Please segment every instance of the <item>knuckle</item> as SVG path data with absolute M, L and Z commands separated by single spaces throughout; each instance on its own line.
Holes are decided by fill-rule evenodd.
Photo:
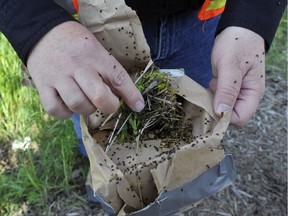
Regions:
M 237 120 L 234 124 L 235 124 L 235 126 L 239 127 L 243 127 L 248 123 L 249 119 L 241 119 Z
M 97 108 L 102 112 L 106 114 L 112 113 L 117 111 L 119 107 L 119 102 L 116 101 L 112 98 L 106 95 L 102 94 L 97 94 L 93 99 L 93 103 L 95 106 Z
M 48 105 L 44 107 L 44 109 L 46 113 L 59 119 L 66 119 L 70 117 L 71 117 L 72 113 L 73 112 L 69 112 L 64 109 L 59 105 L 60 106 L 55 105 L 57 106 L 52 105 Z
M 127 75 L 125 71 L 124 70 L 120 70 L 118 73 L 117 71 L 113 78 L 112 82 L 113 86 L 122 86 L 125 82 L 127 78 Z
M 218 89 L 219 93 L 223 95 L 225 95 L 226 99 L 228 97 L 232 99 L 236 99 L 239 93 L 240 88 L 239 90 L 238 86 L 234 85 L 226 85 L 224 86 L 220 89 Z
M 68 107 L 72 110 L 76 110 L 80 108 L 81 108 L 81 105 L 82 107 L 85 101 L 85 98 L 81 97 L 78 96 L 77 98 L 77 96 L 72 98 L 67 102 Z
M 237 127 L 239 127 L 239 128 L 244 126 L 247 122 L 245 120 L 238 117 L 237 118 L 233 118 L 231 121 L 231 124 Z
M 96 106 L 96 107 L 101 106 L 101 103 L 102 105 L 104 101 L 107 100 L 107 99 L 104 94 L 98 94 L 100 93 L 96 94 L 95 94 L 92 100 L 93 104 L 97 105 Z
M 108 114 L 112 113 L 117 112 L 117 111 L 119 107 L 119 105 L 112 105 L 114 106 L 110 106 L 106 108 L 103 108 L 103 113 L 108 113 Z
M 260 87 L 255 87 L 257 88 L 253 89 L 253 96 L 256 100 L 260 101 L 263 96 L 264 96 L 265 92 L 265 86 L 258 86 Z
M 50 115 L 54 115 L 52 116 L 58 115 L 56 114 L 60 111 L 58 110 L 62 108 L 61 107 L 53 104 L 49 104 L 45 106 L 44 105 L 44 109 L 46 112 L 47 113 Z
M 93 108 L 88 110 L 87 110 L 82 113 L 85 115 L 89 115 L 93 114 L 96 110 L 96 107 Z
M 235 112 L 233 116 L 232 117 L 231 123 L 235 126 L 239 127 L 243 127 L 247 124 L 254 114 L 255 114 L 256 110 L 254 111 L 252 111 L 248 113 L 247 112 L 244 114 L 240 114 L 239 112 Z

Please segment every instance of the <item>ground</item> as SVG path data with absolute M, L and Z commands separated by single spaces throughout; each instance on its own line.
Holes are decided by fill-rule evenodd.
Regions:
M 224 141 L 226 151 L 231 153 L 235 159 L 235 163 L 238 174 L 238 177 L 234 185 L 214 195 L 206 200 L 186 215 L 197 215 L 201 216 L 218 215 L 226 216 L 231 215 L 235 216 L 256 215 L 266 216 L 270 215 L 281 216 L 287 215 L 287 82 L 276 76 L 275 78 L 267 78 L 266 87 L 266 92 L 254 117 L 244 128 L 230 128 L 228 131 Z
M 238 174 L 235 184 L 225 189 L 206 199 L 184 215 L 197 215 L 201 216 L 218 215 L 222 216 L 251 215 L 272 215 L 281 216 L 287 215 L 287 81 L 280 77 L 274 76 L 267 77 L 266 92 L 261 102 L 257 112 L 249 123 L 244 128 L 238 128 L 230 127 L 223 142 L 226 152 L 232 154 L 235 160 L 235 164 Z M 85 215 L 103 215 L 100 207 L 87 201 L 84 189 L 85 176 L 80 176 L 76 168 L 73 179 L 78 184 L 82 182 L 83 188 L 79 188 L 73 193 L 68 194 L 62 193 L 50 203 L 46 210 L 40 215 L 65 215 L 70 216 Z M 13 215 L 39 215 L 39 209 L 23 204 L 21 212 Z M 0 149 L 0 165 L 5 166 L 13 163 L 13 157 L 6 157 L 10 155 L 4 149 Z

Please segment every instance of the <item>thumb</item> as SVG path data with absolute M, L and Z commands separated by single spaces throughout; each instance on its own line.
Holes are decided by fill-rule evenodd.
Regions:
M 242 72 L 232 64 L 223 64 L 221 65 L 225 65 L 215 69 L 214 68 L 214 73 L 215 77 L 213 79 L 210 84 L 210 88 L 211 88 L 215 95 L 213 103 L 214 110 L 216 114 L 220 116 L 223 112 L 233 110 L 233 108 L 238 97 L 240 91 L 242 80 Z

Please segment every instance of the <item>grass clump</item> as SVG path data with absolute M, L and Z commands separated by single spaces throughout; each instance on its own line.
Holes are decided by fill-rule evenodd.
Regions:
M 117 140 L 118 143 L 129 142 L 136 142 L 137 152 L 141 146 L 139 141 L 143 140 L 160 139 L 169 140 L 173 142 L 183 139 L 184 133 L 182 122 L 183 124 L 184 113 L 182 109 L 182 98 L 177 95 L 177 91 L 173 85 L 171 74 L 152 69 L 149 73 L 145 71 L 137 78 L 136 86 L 142 94 L 145 101 L 145 107 L 140 113 L 134 112 L 124 103 L 121 104 L 116 123 L 112 132 L 109 137 L 108 146 L 110 146 Z

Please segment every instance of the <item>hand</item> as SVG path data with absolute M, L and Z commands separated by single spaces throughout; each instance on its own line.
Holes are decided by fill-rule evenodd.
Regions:
M 27 65 L 31 76 L 40 95 L 41 102 L 46 112 L 58 118 L 67 118 L 71 116 L 72 112 L 85 115 L 93 113 L 97 108 L 102 112 L 108 114 L 117 111 L 119 104 L 119 100 L 118 96 L 123 98 L 126 104 L 135 111 L 141 111 L 144 106 L 142 95 L 137 89 L 123 67 L 119 64 L 115 58 L 108 53 L 91 33 L 84 27 L 78 23 L 70 21 L 60 24 L 48 32 L 35 46 L 28 57 Z
M 231 119 L 231 123 L 237 126 L 241 126 L 245 125 L 255 112 L 260 100 L 264 93 L 265 87 L 265 58 L 264 39 L 257 34 L 247 29 L 236 27 L 229 27 L 225 29 L 216 37 L 214 46 L 212 52 L 212 68 L 214 77 L 210 83 L 210 88 L 215 95 L 213 104 L 216 114 L 220 116 L 222 112 L 229 110 L 233 110 Z

